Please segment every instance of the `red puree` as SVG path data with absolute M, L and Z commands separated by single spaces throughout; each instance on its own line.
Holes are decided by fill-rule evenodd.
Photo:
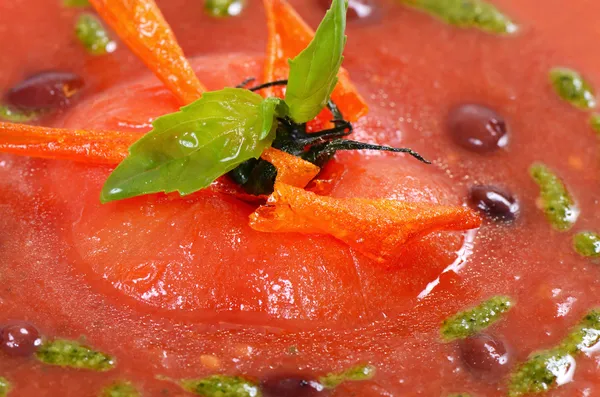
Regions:
M 357 124 L 354 138 L 415 149 L 435 163 L 429 167 L 402 155 L 342 154 L 320 176 L 334 180 L 331 195 L 338 197 L 390 198 L 456 204 L 467 203 L 467 192 L 473 185 L 493 185 L 517 199 L 521 209 L 512 224 L 486 220 L 476 234 L 450 233 L 438 233 L 410 246 L 397 262 L 381 265 L 363 257 L 329 236 L 259 233 L 249 228 L 247 218 L 256 206 L 207 190 L 187 197 L 143 197 L 101 206 L 98 193 L 111 168 L 0 155 L 0 323 L 21 320 L 34 324 L 43 336 L 76 339 L 84 335 L 87 344 L 117 357 L 117 368 L 107 373 L 48 367 L 30 358 L 0 356 L 0 375 L 10 380 L 16 396 L 94 396 L 112 380 L 128 379 L 148 396 L 183 395 L 177 386 L 155 377 L 194 378 L 219 373 L 263 379 L 282 374 L 314 376 L 367 362 L 377 367 L 377 374 L 371 381 L 344 383 L 331 394 L 339 396 L 438 396 L 462 391 L 477 396 L 506 395 L 507 369 L 494 370 L 488 357 L 464 356 L 484 343 L 509 356 L 508 368 L 513 368 L 533 351 L 556 345 L 588 310 L 600 304 L 599 268 L 571 250 L 571 233 L 554 232 L 535 203 L 539 191 L 527 172 L 533 162 L 542 161 L 562 177 L 582 211 L 575 230 L 598 229 L 598 147 L 586 115 L 560 100 L 546 80 L 549 68 L 568 65 L 584 73 L 592 85 L 600 86 L 600 59 L 592 49 L 600 38 L 595 19 L 600 7 L 586 2 L 545 1 L 542 13 L 539 5 L 498 0 L 493 2 L 521 25 L 518 36 L 502 37 L 452 27 L 393 3 L 381 1 L 376 19 L 349 23 L 345 66 L 371 107 L 369 115 Z M 87 57 L 71 32 L 78 11 L 62 8 L 59 2 L 17 0 L 0 4 L 0 40 L 9 51 L 0 59 L 0 91 L 4 92 L 30 74 L 53 69 L 79 73 L 86 83 L 81 103 L 50 121 L 53 125 L 74 128 L 103 128 L 124 131 L 147 131 L 153 117 L 176 110 L 177 100 L 151 75 L 137 76 L 144 68 L 122 44 L 113 55 Z M 159 2 L 185 51 L 190 56 L 201 81 L 211 90 L 237 84 L 247 77 L 261 75 L 266 32 L 261 5 L 254 1 L 239 18 L 212 20 L 203 14 L 201 1 L 170 0 Z M 507 146 L 492 153 L 470 152 L 450 137 L 446 128 L 447 113 L 462 103 L 485 105 L 505 119 L 509 133 Z M 443 344 L 438 330 L 443 319 L 494 295 L 509 295 L 517 305 L 488 331 L 493 337 Z M 593 396 L 600 393 L 596 359 L 580 356 L 574 381 L 547 394 L 554 396 Z M 291 1 L 310 24 L 316 24 L 324 11 L 320 1 Z M 458 272 L 440 273 L 453 262 Z M 476 369 L 483 366 L 490 374 L 483 376 Z

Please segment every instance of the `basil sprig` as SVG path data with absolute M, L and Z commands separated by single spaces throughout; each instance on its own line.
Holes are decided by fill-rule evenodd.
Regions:
M 270 146 L 275 136 L 275 119 L 277 112 L 283 108 L 281 100 L 274 98 L 264 99 L 257 94 L 244 89 L 234 88 L 226 88 L 219 91 L 205 93 L 200 99 L 176 112 L 157 118 L 153 123 L 153 129 L 130 148 L 130 154 L 110 175 L 101 192 L 101 202 L 107 202 L 142 195 L 161 192 L 167 193 L 176 191 L 183 195 L 192 193 L 206 187 L 220 176 L 230 171 L 246 160 L 260 157 L 263 151 Z
M 314 119 L 326 105 L 335 87 L 338 80 L 337 76 L 343 60 L 343 52 L 346 42 L 345 32 L 347 3 L 343 0 L 334 0 L 317 30 L 313 39 L 306 49 L 293 59 L 289 61 L 290 71 L 286 93 L 285 101 L 289 107 L 290 117 L 297 123 L 303 123 Z
M 259 158 L 263 151 L 271 146 L 276 136 L 278 118 L 289 118 L 299 124 L 312 120 L 326 105 L 337 82 L 337 75 L 343 58 L 342 54 L 346 39 L 344 35 L 347 5 L 345 0 L 333 0 L 331 8 L 325 16 L 309 46 L 290 62 L 290 72 L 285 101 L 278 98 L 264 98 L 248 90 L 240 88 L 228 88 L 203 94 L 201 98 L 177 112 L 160 117 L 155 120 L 151 131 L 129 148 L 129 155 L 110 175 L 102 190 L 100 200 L 104 203 L 147 194 L 163 192 L 168 193 L 177 191 L 182 195 L 190 194 L 208 186 L 215 180 L 251 158 Z

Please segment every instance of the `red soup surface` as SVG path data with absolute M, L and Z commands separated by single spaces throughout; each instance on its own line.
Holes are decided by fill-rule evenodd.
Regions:
M 344 65 L 371 109 L 354 125 L 353 139 L 414 149 L 434 163 L 427 166 L 406 155 L 359 152 L 338 153 L 318 177 L 330 181 L 327 195 L 338 198 L 359 197 L 470 206 L 482 213 L 482 227 L 465 232 L 437 232 L 412 243 L 393 261 L 380 264 L 327 235 L 259 232 L 249 228 L 248 217 L 258 205 L 207 189 L 182 198 L 175 195 L 151 195 L 100 205 L 100 189 L 114 167 L 0 154 L 0 382 L 10 383 L 9 396 L 133 396 L 138 394 L 101 394 L 118 381 L 146 396 L 182 396 L 188 394 L 177 381 L 223 375 L 245 378 L 247 391 L 197 392 L 208 397 L 267 396 L 517 396 L 536 391 L 551 396 L 600 396 L 599 362 L 593 351 L 600 332 L 600 264 L 600 241 L 588 236 L 587 251 L 575 250 L 573 240 L 581 231 L 600 232 L 598 138 L 590 121 L 594 111 L 578 108 L 562 98 L 548 76 L 554 67 L 567 67 L 581 74 L 590 88 L 600 87 L 600 58 L 593 49 L 600 37 L 596 19 L 600 6 L 591 2 L 493 0 L 494 5 L 518 25 L 517 32 L 501 35 L 458 26 L 395 1 L 350 2 Z M 0 60 L 0 92 L 8 93 L 31 75 L 49 71 L 73 74 L 79 93 L 37 124 L 68 128 L 106 129 L 131 133 L 147 132 L 156 117 L 178 110 L 178 101 L 117 38 L 115 51 L 98 57 L 86 53 L 72 30 L 77 17 L 90 9 L 64 6 L 61 1 L 15 0 L 0 3 L 0 40 L 5 50 Z M 202 0 L 164 0 L 158 2 L 202 83 L 213 91 L 262 74 L 267 33 L 261 3 L 250 0 L 239 16 L 217 19 L 206 14 Z M 48 365 L 32 352 L 56 338 L 74 341 L 115 358 L 107 372 Z M 443 321 L 496 297 L 506 297 L 511 302 L 464 319 L 458 336 Z M 316 26 L 326 10 L 325 1 L 290 1 L 311 26 Z M 355 368 L 364 374 L 331 387 L 323 376 Z M 567 200 L 574 205 L 562 228 L 549 221 Z M 550 355 L 527 373 L 537 351 Z M 569 191 L 549 206 L 548 199 Z

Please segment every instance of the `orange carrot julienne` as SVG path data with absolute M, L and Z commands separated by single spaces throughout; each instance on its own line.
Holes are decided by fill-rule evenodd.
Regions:
M 263 0 L 267 17 L 268 36 L 267 55 L 264 77 L 265 82 L 287 79 L 289 72 L 288 59 L 295 57 L 307 46 L 314 36 L 314 32 L 285 0 Z M 368 108 L 366 103 L 350 80 L 348 72 L 342 67 L 338 75 L 339 80 L 331 97 L 336 103 L 346 119 L 353 122 L 367 113 Z M 283 97 L 283 88 L 279 86 L 265 90 L 265 94 Z
M 306 186 L 320 171 L 319 167 L 301 158 L 279 150 L 274 148 L 269 148 L 262 153 L 261 158 L 273 164 L 277 169 L 276 181 L 289 185 L 302 188 Z
M 104 164 L 115 165 L 121 162 L 128 154 L 128 148 L 144 134 L 97 130 L 82 130 L 62 129 L 0 122 L 0 152 L 45 159 L 64 160 L 93 164 Z M 212 191 L 232 196 L 248 202 L 263 201 L 266 197 L 247 194 L 237 185 L 227 178 L 219 178 L 207 188 Z
M 457 206 L 445 206 L 428 203 L 416 203 L 382 199 L 338 198 L 319 196 L 306 190 L 281 183 L 276 183 L 274 192 L 267 204 L 258 208 L 250 217 L 250 226 L 256 230 L 266 232 L 289 232 L 327 234 L 332 235 L 367 256 L 380 262 L 386 262 L 401 254 L 402 247 L 419 238 L 437 231 L 465 230 L 479 227 L 481 223 L 479 216 L 469 208 Z
M 121 39 L 155 74 L 173 94 L 177 96 L 183 104 L 188 104 L 198 99 L 206 89 L 200 82 L 178 43 L 171 29 L 154 0 L 90 0 L 90 2 L 101 16 L 115 31 Z
M 10 123 L 0 123 L 0 152 L 10 153 L 48 159 L 59 159 L 100 164 L 118 164 L 127 156 L 129 147 L 143 135 L 139 134 L 110 131 L 96 130 L 90 131 L 52 128 Z

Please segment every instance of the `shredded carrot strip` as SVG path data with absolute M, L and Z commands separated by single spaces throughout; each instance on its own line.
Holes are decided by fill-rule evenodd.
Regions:
M 481 220 L 475 212 L 465 207 L 455 206 L 445 206 L 427 203 L 415 203 L 381 199 L 377 200 L 356 198 L 336 198 L 323 196 L 281 183 L 276 183 L 274 192 L 267 204 L 258 208 L 250 217 L 250 226 L 256 230 L 266 232 L 288 232 L 329 234 L 341 240 L 353 248 L 371 258 L 381 262 L 387 261 L 399 255 L 403 246 L 414 240 L 436 231 L 466 230 L 480 226 Z
M 277 172 L 276 181 L 289 185 L 302 188 L 306 186 L 311 180 L 315 178 L 320 171 L 319 167 L 298 157 L 279 150 L 274 148 L 269 148 L 263 152 L 261 157 L 272 164 L 277 168 Z
M 171 29 L 154 0 L 89 0 L 101 16 L 115 31 L 118 35 L 130 48 L 180 100 L 183 104 L 188 104 L 199 98 L 206 89 L 199 81 L 176 39 Z
M 0 123 L 0 151 L 10 153 L 48 159 L 59 159 L 101 164 L 118 164 L 127 156 L 129 146 L 142 136 L 137 134 L 98 130 L 92 131 L 81 130 L 61 129 L 9 123 Z
M 39 158 L 72 161 L 93 164 L 106 164 L 115 165 L 121 162 L 128 154 L 128 148 L 144 134 L 97 130 L 82 130 L 62 129 L 0 122 L 0 152 Z M 254 202 L 263 201 L 266 197 L 247 194 L 237 185 L 227 178 L 220 178 L 211 184 L 209 190 L 236 197 L 243 201 Z
M 314 36 L 314 32 L 285 0 L 263 0 L 267 17 L 268 36 L 267 55 L 264 77 L 265 82 L 286 79 L 288 78 L 289 70 L 288 59 L 296 56 L 307 46 Z M 368 108 L 366 103 L 350 80 L 348 72 L 342 68 L 338 74 L 339 80 L 332 97 L 348 121 L 355 121 L 367 113 Z M 270 87 L 266 94 L 283 97 L 283 87 Z

